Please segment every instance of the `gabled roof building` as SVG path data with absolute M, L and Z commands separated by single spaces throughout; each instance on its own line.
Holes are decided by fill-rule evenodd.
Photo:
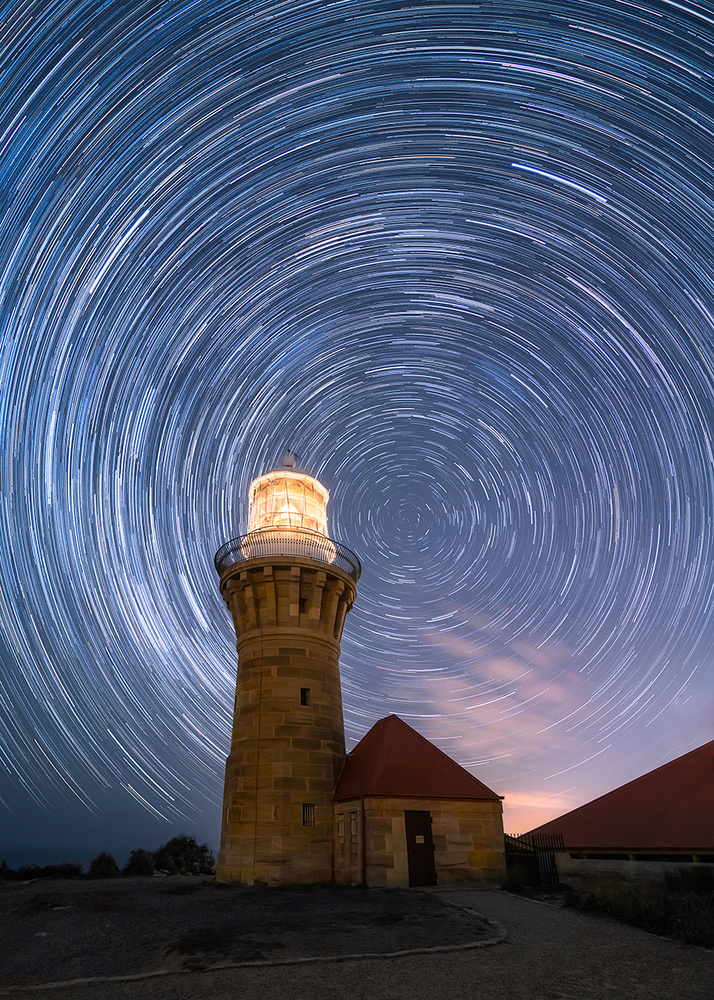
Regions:
M 714 862 L 714 741 L 711 741 L 534 830 L 530 834 L 561 834 L 566 850 L 576 857 L 596 859 L 650 861 L 687 861 Z
M 335 791 L 336 827 L 337 837 L 335 871 L 337 882 L 381 886 L 453 884 L 463 882 L 491 885 L 505 881 L 505 869 L 501 798 L 394 714 L 377 722 L 347 757 Z

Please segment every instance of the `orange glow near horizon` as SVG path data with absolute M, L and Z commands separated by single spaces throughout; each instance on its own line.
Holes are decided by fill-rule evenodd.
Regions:
M 552 796 L 540 796 L 532 793 L 515 791 L 504 796 L 503 809 L 504 832 L 511 835 L 518 835 L 526 833 L 582 805 L 587 800 L 581 796 L 563 794 Z

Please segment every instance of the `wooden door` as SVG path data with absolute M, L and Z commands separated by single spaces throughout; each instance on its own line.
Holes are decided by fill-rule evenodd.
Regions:
M 429 811 L 413 810 L 405 810 L 405 823 L 409 879 L 409 886 L 428 886 L 437 884 L 432 831 L 432 819 Z

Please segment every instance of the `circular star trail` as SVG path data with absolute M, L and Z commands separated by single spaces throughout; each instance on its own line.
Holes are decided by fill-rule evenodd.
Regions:
M 390 711 L 400 715 L 513 802 L 584 800 L 588 778 L 605 792 L 621 760 L 624 780 L 713 737 L 705 718 L 711 674 L 713 566 L 712 518 L 714 154 L 714 12 L 708 4 L 506 1 L 422 5 L 390 2 L 103 3 L 67 1 L 6 6 L 1 50 L 0 419 L 2 423 L 0 797 L 11 823 L 33 807 L 64 816 L 122 812 L 216 835 L 237 660 L 232 624 L 218 592 L 211 555 L 246 528 L 248 484 L 290 447 L 330 491 L 330 534 L 357 552 L 365 569 L 343 639 L 341 662 L 348 744 Z

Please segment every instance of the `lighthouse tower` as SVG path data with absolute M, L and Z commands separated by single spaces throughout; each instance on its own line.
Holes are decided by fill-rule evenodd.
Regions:
M 216 873 L 218 881 L 248 884 L 272 884 L 329 882 L 334 874 L 334 842 L 333 793 L 345 759 L 345 748 L 339 668 L 340 640 L 345 618 L 354 600 L 361 565 L 354 554 L 327 535 L 326 505 L 330 494 L 315 478 L 297 470 L 294 455 L 286 454 L 280 468 L 258 478 L 251 483 L 248 533 L 225 544 L 215 556 L 221 592 L 233 617 L 237 637 L 238 667 L 231 748 L 226 765 L 221 841 Z

